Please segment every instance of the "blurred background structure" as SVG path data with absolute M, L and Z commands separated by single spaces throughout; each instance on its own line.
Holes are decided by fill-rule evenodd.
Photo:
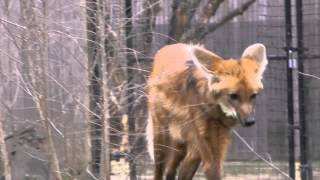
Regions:
M 269 64 L 263 80 L 265 89 L 257 101 L 256 118 L 258 123 L 251 129 L 235 128 L 255 151 L 275 166 L 281 169 L 282 173 L 270 166 L 259 158 L 234 134 L 224 169 L 224 179 L 269 180 L 291 179 L 282 174 L 285 173 L 293 179 L 314 180 L 320 179 L 320 20 L 320 1 L 314 0 L 174 0 L 0 0 L 0 175 L 7 180 L 25 180 L 30 179 L 43 180 L 132 179 L 152 179 L 152 164 L 145 147 L 145 129 L 147 115 L 145 85 L 155 52 L 164 45 L 179 42 L 204 44 L 206 48 L 226 58 L 238 58 L 248 45 L 258 42 L 265 44 L 268 51 Z M 200 169 L 196 179 L 204 179 Z

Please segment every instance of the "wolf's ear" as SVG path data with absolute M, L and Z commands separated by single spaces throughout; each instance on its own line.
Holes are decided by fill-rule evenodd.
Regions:
M 217 65 L 222 59 L 221 57 L 199 46 L 191 46 L 190 51 L 191 49 L 191 53 L 193 56 L 192 60 L 196 67 L 200 69 L 205 76 L 211 81 L 219 81 L 218 78 L 219 77 L 215 74 L 214 73 L 215 70 L 214 69 Z
M 243 58 L 248 57 L 253 59 L 257 63 L 259 67 L 258 72 L 258 73 L 262 78 L 262 75 L 265 70 L 268 63 L 266 51 L 266 47 L 262 44 L 261 43 L 257 43 L 252 45 L 251 45 L 245 49 L 241 57 Z

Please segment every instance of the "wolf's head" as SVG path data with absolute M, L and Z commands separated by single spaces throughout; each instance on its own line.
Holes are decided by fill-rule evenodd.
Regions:
M 194 56 L 192 60 L 195 65 L 196 65 L 198 74 L 207 79 L 208 85 L 208 91 L 207 95 L 210 103 L 218 105 L 223 113 L 227 116 L 239 121 L 244 126 L 252 126 L 255 122 L 253 116 L 254 108 L 254 104 L 256 97 L 263 88 L 262 77 L 268 62 L 266 56 L 266 47 L 262 44 L 258 43 L 250 46 L 245 49 L 240 59 L 239 60 L 231 59 L 225 60 L 219 56 L 199 46 L 191 46 L 190 50 Z

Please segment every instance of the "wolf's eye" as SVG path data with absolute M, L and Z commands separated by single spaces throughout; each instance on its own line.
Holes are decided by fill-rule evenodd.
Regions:
M 256 98 L 257 94 L 258 93 L 255 93 L 251 95 L 250 98 L 252 100 L 254 100 Z
M 234 93 L 230 94 L 229 95 L 230 99 L 233 100 L 239 100 L 240 96 L 238 94 Z

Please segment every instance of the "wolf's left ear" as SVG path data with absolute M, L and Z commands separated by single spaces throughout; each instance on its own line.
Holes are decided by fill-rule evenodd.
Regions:
M 251 45 L 245 49 L 241 57 L 243 58 L 248 57 L 253 59 L 254 60 L 255 60 L 259 67 L 258 72 L 258 73 L 262 78 L 262 75 L 265 70 L 268 63 L 266 51 L 266 47 L 262 44 L 261 43 L 258 43 Z
M 192 60 L 195 65 L 210 82 L 217 82 L 219 81 L 219 77 L 214 73 L 215 69 L 215 68 L 222 60 L 223 59 L 219 56 L 202 47 L 198 46 L 190 46 L 191 54 L 193 56 Z

